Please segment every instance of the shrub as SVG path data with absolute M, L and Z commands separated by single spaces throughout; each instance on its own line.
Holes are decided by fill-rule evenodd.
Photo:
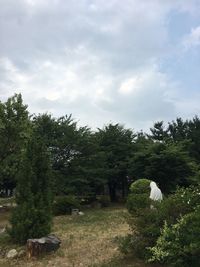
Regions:
M 193 212 L 198 205 L 200 205 L 200 190 L 199 186 L 196 187 L 192 186 L 186 189 L 180 188 L 173 194 L 166 198 L 161 202 L 154 202 L 154 208 L 150 210 L 150 206 L 148 203 L 143 194 L 142 195 L 130 193 L 129 200 L 129 206 L 130 216 L 128 220 L 128 224 L 132 230 L 132 236 L 130 244 L 132 251 L 136 256 L 148 259 L 149 255 L 149 251 L 145 248 L 155 246 L 156 242 L 160 235 L 160 228 L 162 230 L 165 220 L 169 226 L 176 223 L 181 217 L 189 213 Z
M 178 219 L 182 216 L 191 212 L 199 205 L 200 205 L 200 186 L 191 186 L 187 188 L 178 188 L 175 193 L 171 195 L 163 201 L 162 201 L 158 207 L 158 215 L 160 221 L 167 221 L 168 224 L 172 224 L 176 223 Z
M 60 215 L 71 214 L 72 209 L 80 209 L 80 202 L 74 197 L 76 196 L 60 196 L 58 197 L 57 197 L 54 203 L 53 207 L 53 211 L 54 215 Z
M 121 237 L 118 238 L 118 245 L 121 252 L 127 255 L 130 254 L 139 258 L 145 258 L 145 256 L 146 250 L 145 252 L 146 244 L 145 239 L 140 235 L 137 233 L 136 233 L 133 235 L 129 234 L 125 236 Z
M 23 153 L 22 159 L 18 175 L 18 182 L 16 192 L 16 200 L 17 206 L 13 210 L 10 221 L 11 227 L 8 231 L 10 235 L 15 242 L 23 244 L 30 238 L 38 238 L 49 234 L 51 230 L 52 214 L 52 200 L 51 185 L 52 187 L 50 161 L 48 152 L 43 140 L 35 132 L 28 143 L 26 149 Z
M 158 262 L 170 264 L 170 266 L 182 267 L 186 267 L 190 266 L 197 267 L 200 265 L 200 261 L 199 257 L 200 253 L 200 239 L 199 235 L 200 231 L 200 205 L 194 212 L 187 214 L 180 218 L 176 224 L 172 225 L 165 224 L 160 236 L 157 241 L 155 246 L 150 249 L 152 255 L 149 261 L 158 261 Z
M 138 215 L 145 209 L 150 206 L 150 201 L 149 197 L 150 193 L 150 180 L 146 179 L 140 179 L 131 184 L 130 189 L 130 193 L 127 199 L 127 206 L 128 210 L 131 214 Z
M 156 210 L 150 209 L 151 201 L 149 197 L 150 195 L 150 180 L 146 179 L 139 179 L 133 183 L 130 187 L 130 193 L 127 199 L 127 207 L 130 214 L 128 218 L 128 223 L 131 229 L 133 234 L 128 236 L 123 240 L 120 241 L 120 248 L 122 252 L 128 251 L 137 256 L 143 258 L 145 254 L 145 248 L 151 243 L 149 239 L 152 239 L 152 235 L 153 231 L 148 228 L 152 228 L 152 221 L 154 221 L 155 214 Z M 160 231 L 156 229 L 158 232 Z M 151 233 L 150 235 L 149 237 L 149 233 Z

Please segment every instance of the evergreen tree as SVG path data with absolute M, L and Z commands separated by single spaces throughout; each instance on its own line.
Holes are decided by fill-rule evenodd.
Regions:
M 153 127 L 154 128 L 150 128 L 151 134 L 152 135 L 149 135 L 150 138 L 155 141 L 163 142 L 167 140 L 168 136 L 168 128 L 166 131 L 164 124 L 164 122 L 162 121 L 158 122 L 156 122 Z
M 114 124 L 110 124 L 99 130 L 97 134 L 100 147 L 101 151 L 104 152 L 105 163 L 104 168 L 104 175 L 107 181 L 111 201 L 114 202 L 117 200 L 117 191 L 121 191 L 122 198 L 126 196 L 128 189 L 128 183 L 127 179 L 129 164 L 130 157 L 133 150 L 133 143 L 135 136 L 131 129 L 126 129 L 121 125 L 117 124 L 113 125 Z
M 141 147 L 134 155 L 130 163 L 131 163 L 130 173 L 135 177 L 139 178 L 144 177 L 153 180 L 158 183 L 161 189 L 164 193 L 168 193 L 175 190 L 176 186 L 186 186 L 190 185 L 193 181 L 192 177 L 195 175 L 196 169 L 196 165 L 194 161 L 190 158 L 188 153 L 181 144 L 168 144 L 157 142 L 153 143 L 149 143 L 149 145 L 143 148 Z
M 49 157 L 45 146 L 41 139 L 38 135 L 34 133 L 31 140 L 28 142 L 26 150 L 23 154 L 21 165 L 19 173 L 16 194 L 16 200 L 17 206 L 13 212 L 11 219 L 11 228 L 9 232 L 11 236 L 16 242 L 21 243 L 25 243 L 28 238 L 38 238 L 45 235 L 49 233 L 51 229 L 52 216 L 51 209 L 52 204 L 51 185 L 51 173 L 49 161 Z

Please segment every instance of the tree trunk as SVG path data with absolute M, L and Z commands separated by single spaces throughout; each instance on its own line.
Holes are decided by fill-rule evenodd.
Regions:
M 127 176 L 123 176 L 122 181 L 122 198 L 124 199 L 128 194 L 128 189 Z
M 57 250 L 59 248 L 61 241 L 56 236 L 52 235 L 48 235 L 47 237 L 43 237 L 39 239 L 28 239 L 27 242 L 27 252 L 28 258 L 37 257 L 38 257 L 43 254 L 53 251 Z
M 116 185 L 114 184 L 109 184 L 109 191 L 111 202 L 116 202 L 117 201 L 116 194 Z

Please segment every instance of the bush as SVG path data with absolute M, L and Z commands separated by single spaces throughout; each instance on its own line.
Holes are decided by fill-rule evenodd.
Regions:
M 147 179 L 139 179 L 137 180 L 131 184 L 130 188 L 130 192 L 133 193 L 138 194 L 145 193 L 149 194 L 150 192 L 150 183 L 151 181 Z
M 71 214 L 72 209 L 80 209 L 80 202 L 74 197 L 76 196 L 60 196 L 58 197 L 57 197 L 54 203 L 53 207 L 53 211 L 54 215 L 60 215 Z
M 188 267 L 190 266 L 197 267 L 200 265 L 200 261 L 199 257 L 200 253 L 200 239 L 199 235 L 200 231 L 200 206 L 195 211 L 186 215 L 179 219 L 177 223 L 170 226 L 166 222 L 160 236 L 157 241 L 156 245 L 150 249 L 152 255 L 149 261 L 158 261 L 158 262 L 170 264 L 170 266 L 183 267 Z
M 172 224 L 176 223 L 178 219 L 182 216 L 191 212 L 194 211 L 197 206 L 200 205 L 200 186 L 191 186 L 187 188 L 178 188 L 175 193 L 171 195 L 163 201 L 158 206 L 158 215 L 160 221 L 167 221 L 168 224 Z
M 140 179 L 131 184 L 130 189 L 130 193 L 127 199 L 127 208 L 130 213 L 136 215 L 140 215 L 138 214 L 143 213 L 143 210 L 150 206 L 151 201 L 150 201 L 149 197 L 150 193 L 150 183 L 151 181 L 147 179 Z
M 179 219 L 183 216 L 194 211 L 197 206 L 200 205 L 200 190 L 199 186 L 196 187 L 192 186 L 186 189 L 180 188 L 173 194 L 166 198 L 161 202 L 154 202 L 154 208 L 150 210 L 150 206 L 144 195 L 135 194 L 134 196 L 131 192 L 129 198 L 129 206 L 130 216 L 128 220 L 128 224 L 132 230 L 132 236 L 130 244 L 132 251 L 132 253 L 139 257 L 148 259 L 149 255 L 149 250 L 146 248 L 155 246 L 156 242 L 160 235 L 160 230 L 164 227 L 165 220 L 169 226 L 176 224 Z
M 127 207 L 130 214 L 128 218 L 128 223 L 133 233 L 133 234 L 128 236 L 122 240 L 121 239 L 120 245 L 120 249 L 123 253 L 124 251 L 130 252 L 136 256 L 141 258 L 145 258 L 145 249 L 151 242 L 153 230 L 148 228 L 152 226 L 152 221 L 154 221 L 156 210 L 150 209 L 151 201 L 149 197 L 150 195 L 150 180 L 146 179 L 139 179 L 133 183 L 130 187 L 130 193 L 127 199 Z M 156 235 L 158 231 L 159 233 L 159 229 L 155 229 L 157 230 Z M 151 231 L 150 236 L 148 235 Z
M 136 233 L 133 235 L 129 234 L 125 236 L 121 237 L 119 237 L 117 241 L 118 241 L 119 250 L 124 254 L 126 255 L 130 254 L 139 258 L 145 258 L 145 253 L 146 243 L 143 237 L 137 233 Z

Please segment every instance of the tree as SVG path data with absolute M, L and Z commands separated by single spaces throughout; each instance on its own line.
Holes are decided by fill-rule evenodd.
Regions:
M 110 197 L 113 202 L 117 200 L 117 190 L 121 190 L 123 198 L 127 193 L 128 186 L 127 181 L 128 167 L 129 159 L 131 155 L 133 146 L 133 140 L 135 136 L 130 129 L 126 129 L 122 126 L 118 124 L 114 125 L 110 124 L 99 130 L 97 134 L 100 147 L 101 151 L 103 152 L 105 157 L 105 161 L 104 174 L 108 185 Z
M 33 118 L 33 127 L 37 129 L 38 135 L 42 137 L 48 149 L 49 153 L 50 153 L 55 185 L 54 190 L 56 194 L 58 194 L 66 192 L 66 183 L 69 176 L 68 172 L 69 168 L 70 161 L 71 161 L 75 154 L 75 147 L 77 140 L 77 129 L 76 122 L 69 116 L 64 116 L 57 119 L 52 117 L 50 114 L 40 114 Z
M 158 122 L 156 122 L 153 127 L 154 128 L 150 128 L 151 134 L 151 135 L 148 136 L 153 140 L 162 142 L 166 140 L 168 137 L 168 129 L 165 129 L 164 122 L 162 121 Z
M 188 129 L 188 139 L 191 141 L 189 149 L 191 157 L 192 157 L 196 160 L 199 165 L 200 163 L 200 119 L 196 116 L 191 120 L 187 121 Z
M 131 161 L 131 172 L 133 176 L 139 178 L 144 177 L 153 180 L 158 183 L 163 192 L 169 193 L 171 191 L 175 189 L 177 185 L 182 186 L 188 186 L 191 182 L 191 178 L 195 173 L 195 162 L 189 157 L 188 152 L 184 151 L 184 147 L 179 144 L 168 144 L 158 142 L 147 145 L 149 146 L 144 148 L 146 149 L 141 149 L 135 153 Z
M 30 134 L 30 126 L 29 115 L 27 110 L 27 106 L 23 104 L 23 102 L 21 94 L 16 94 L 10 98 L 4 103 L 0 102 L 0 144 L 1 142 L 0 151 L 0 189 L 5 190 L 8 196 L 8 189 L 12 192 L 16 185 L 16 177 L 18 169 L 20 158 L 21 153 Z
M 184 141 L 188 138 L 188 123 L 186 120 L 185 122 L 181 119 L 183 118 L 177 118 L 176 121 L 171 121 L 173 122 L 168 123 L 168 130 L 170 138 L 175 142 L 179 142 Z
M 38 238 L 45 235 L 49 233 L 51 228 L 51 222 L 52 214 L 51 209 L 52 205 L 51 182 L 51 170 L 49 160 L 49 156 L 45 145 L 42 139 L 34 131 L 32 138 L 28 143 L 26 149 L 23 153 L 23 155 L 18 176 L 18 181 L 16 193 L 16 201 L 17 205 L 12 214 L 11 221 L 11 225 L 10 234 L 13 239 L 17 242 L 24 244 L 28 238 Z
M 39 135 L 42 136 L 46 144 L 51 155 L 51 159 L 55 181 L 55 194 L 75 194 L 80 195 L 91 194 L 95 195 L 97 192 L 101 192 L 104 182 L 102 178 L 102 154 L 98 149 L 98 144 L 95 136 L 88 127 L 77 127 L 77 123 L 73 120 L 71 116 L 64 116 L 57 119 L 48 114 L 41 114 L 38 116 L 34 117 L 33 122 L 34 127 L 36 127 Z
M 97 194 L 102 194 L 104 191 L 104 185 L 106 184 L 106 180 L 104 176 L 105 159 L 104 154 L 100 147 L 98 143 L 97 136 L 96 134 L 91 132 L 91 130 L 86 127 L 82 127 L 78 129 L 77 149 L 78 153 L 76 153 L 76 156 L 71 160 L 69 168 L 69 174 L 71 178 L 69 181 L 69 187 L 74 189 L 74 193 L 81 195 L 91 195 L 95 198 Z

